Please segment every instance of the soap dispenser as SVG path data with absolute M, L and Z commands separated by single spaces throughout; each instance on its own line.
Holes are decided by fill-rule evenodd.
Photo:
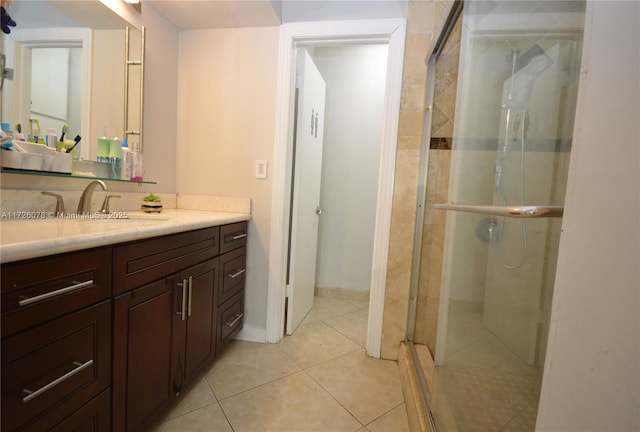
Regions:
M 123 153 L 122 149 L 122 145 L 117 135 L 109 141 L 109 161 L 111 165 L 111 173 L 110 178 L 115 179 L 121 179 L 122 161 Z
M 103 136 L 98 139 L 97 162 L 102 163 L 109 163 L 110 141 L 107 137 L 106 132 L 106 125 L 104 125 Z

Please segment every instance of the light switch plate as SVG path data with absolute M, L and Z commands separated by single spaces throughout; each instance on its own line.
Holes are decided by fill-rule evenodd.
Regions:
M 256 171 L 255 175 L 256 179 L 266 179 L 267 177 L 267 171 L 268 169 L 267 164 L 267 160 L 256 160 L 256 167 L 255 169 Z

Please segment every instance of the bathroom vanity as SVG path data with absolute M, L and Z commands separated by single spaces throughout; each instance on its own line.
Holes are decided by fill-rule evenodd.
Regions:
M 198 374 L 207 368 L 224 347 L 242 328 L 248 215 L 174 210 L 168 218 L 115 221 L 74 221 L 56 220 L 3 222 L 1 291 L 2 299 L 2 430 L 74 430 L 123 431 L 146 430 L 177 399 Z M 33 231 L 24 233 L 25 240 L 12 243 L 11 225 L 27 224 Z M 39 243 L 32 240 L 38 235 L 37 224 L 46 226 Z

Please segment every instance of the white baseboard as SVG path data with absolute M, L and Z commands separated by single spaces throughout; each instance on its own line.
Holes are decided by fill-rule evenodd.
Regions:
M 238 333 L 234 339 L 243 341 L 252 342 L 266 343 L 266 329 L 262 328 L 258 328 L 244 323 L 242 330 Z

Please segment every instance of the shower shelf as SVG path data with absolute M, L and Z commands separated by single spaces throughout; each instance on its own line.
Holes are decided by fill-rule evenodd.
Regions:
M 564 206 L 503 206 L 481 205 L 470 205 L 450 203 L 445 204 L 435 204 L 434 208 L 438 209 L 478 213 L 487 215 L 520 218 L 538 218 L 563 217 Z

